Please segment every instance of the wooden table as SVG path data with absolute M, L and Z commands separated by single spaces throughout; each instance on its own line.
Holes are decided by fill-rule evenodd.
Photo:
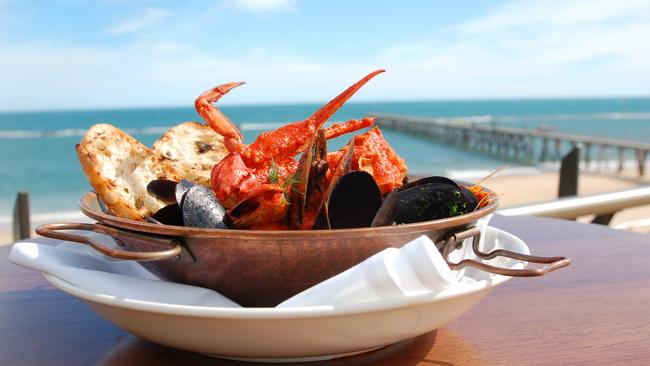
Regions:
M 454 322 L 434 332 L 365 355 L 311 365 L 331 364 L 352 365 L 509 365 L 517 364 L 540 365 L 650 365 L 650 236 L 614 230 L 601 226 L 548 219 L 516 217 L 496 217 L 492 223 L 519 236 L 527 242 L 533 252 L 542 255 L 569 255 L 574 261 L 572 266 L 542 278 L 514 279 L 499 287 L 477 306 Z M 39 273 L 20 268 L 6 261 L 10 247 L 2 247 L 0 251 L 0 365 L 158 365 L 233 365 L 242 363 L 209 358 L 160 346 L 127 334 L 99 317 L 82 302 L 52 288 Z

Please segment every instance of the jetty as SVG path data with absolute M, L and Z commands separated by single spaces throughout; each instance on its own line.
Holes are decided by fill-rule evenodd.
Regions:
M 617 161 L 616 168 L 622 172 L 626 160 L 633 159 L 638 170 L 639 177 L 645 174 L 646 159 L 650 150 L 650 143 L 609 138 L 556 132 L 547 127 L 543 126 L 534 129 L 500 126 L 490 122 L 473 122 L 458 118 L 433 118 L 383 114 L 376 114 L 376 124 L 384 128 L 414 134 L 432 139 L 439 142 L 490 155 L 503 159 L 527 163 L 559 161 L 567 151 L 579 146 L 584 167 L 602 167 L 612 160 Z M 609 158 L 613 154 L 615 159 Z

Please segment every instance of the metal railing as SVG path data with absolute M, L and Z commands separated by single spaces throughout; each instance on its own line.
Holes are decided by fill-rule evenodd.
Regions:
M 650 205 L 650 186 L 641 188 L 586 196 L 569 197 L 557 199 L 551 201 L 508 208 L 497 211 L 500 215 L 511 216 L 526 215 L 550 217 L 566 219 L 574 219 L 583 216 L 594 215 L 601 216 L 612 215 L 617 212 L 627 208 L 645 205 Z

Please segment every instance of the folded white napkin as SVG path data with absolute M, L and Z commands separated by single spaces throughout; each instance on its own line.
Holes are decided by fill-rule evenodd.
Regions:
M 460 286 L 489 278 L 490 274 L 474 270 L 469 277 L 464 270 L 454 271 L 450 269 L 432 241 L 424 235 L 399 248 L 390 248 L 376 254 L 359 264 L 281 303 L 277 307 L 316 306 L 334 306 L 339 308 L 354 304 L 397 299 L 442 291 L 454 286 Z M 57 246 L 47 245 L 58 241 L 42 238 L 35 239 L 14 244 L 10 256 L 13 263 L 55 276 L 87 291 L 126 300 L 197 306 L 222 307 L 240 307 L 236 303 L 213 291 L 203 288 L 159 280 L 136 262 L 114 260 L 80 244 L 61 242 Z M 464 258 L 474 258 L 470 243 L 466 242 L 462 249 L 454 253 L 454 262 Z M 478 226 L 484 234 L 489 218 L 479 220 Z
M 446 263 L 432 241 L 427 236 L 421 236 L 399 249 L 395 248 L 386 249 L 374 255 L 358 265 L 351 268 L 300 293 L 278 305 L 278 307 L 328 305 L 339 307 L 354 304 L 407 297 L 438 291 L 459 283 L 456 276 Z
M 451 270 L 433 242 L 427 236 L 421 236 L 399 248 L 388 248 L 374 255 L 357 265 L 294 296 L 278 305 L 278 307 L 328 305 L 336 307 L 383 300 L 392 300 L 430 293 L 437 293 L 452 287 L 476 282 L 476 278 L 465 275 L 467 269 Z M 453 259 L 456 263 L 463 259 L 476 259 L 471 246 L 471 239 L 467 239 L 462 247 L 454 252 Z M 481 247 L 483 244 L 486 230 L 492 215 L 488 215 L 478 221 L 476 225 L 481 232 Z M 482 279 L 489 279 L 490 273 L 475 273 Z

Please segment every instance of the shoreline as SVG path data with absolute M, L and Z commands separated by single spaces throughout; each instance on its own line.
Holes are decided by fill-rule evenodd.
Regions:
M 500 197 L 500 208 L 504 208 L 553 200 L 557 197 L 559 181 L 559 173 L 550 167 L 517 167 L 510 169 L 506 168 L 486 180 L 482 184 L 496 192 Z M 650 185 L 650 176 L 647 172 L 641 179 L 635 169 L 628 167 L 619 173 L 609 170 L 602 171 L 584 170 L 580 171 L 578 193 L 582 196 L 636 188 Z M 39 224 L 59 221 L 68 222 L 75 221 L 92 222 L 79 211 L 65 211 L 61 212 L 51 211 L 32 213 L 32 228 Z M 650 204 L 624 210 L 616 214 L 609 226 L 614 227 L 635 220 L 650 220 Z M 468 170 L 449 174 L 451 178 L 477 182 L 491 172 L 487 170 Z M 12 223 L 4 217 L 0 224 L 0 245 L 12 242 Z M 650 233 L 649 226 L 635 231 Z M 590 222 L 588 217 L 577 220 L 581 222 Z

